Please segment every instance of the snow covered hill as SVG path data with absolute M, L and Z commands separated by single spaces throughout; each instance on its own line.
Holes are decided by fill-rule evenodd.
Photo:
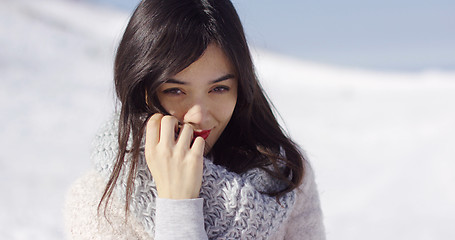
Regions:
M 455 216 L 455 72 L 428 71 L 416 73 L 376 72 L 310 63 L 253 48 L 257 69 L 263 85 L 281 115 L 290 134 L 306 151 L 315 169 L 323 206 L 328 239 L 455 239 L 455 234 L 452 229 Z M 64 235 L 61 212 L 65 191 L 74 180 L 90 167 L 90 142 L 97 128 L 112 112 L 115 104 L 112 86 L 112 64 L 116 45 L 130 13 L 90 5 L 76 1 L 50 0 L 31 1 L 19 0 L 0 0 L 0 239 L 63 239 Z

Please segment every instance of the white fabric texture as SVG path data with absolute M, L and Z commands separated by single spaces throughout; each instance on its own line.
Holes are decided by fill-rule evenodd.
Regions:
M 155 239 L 177 240 L 184 239 L 194 239 L 207 240 L 207 235 L 204 229 L 203 202 L 203 198 L 179 200 L 156 198 L 155 237 Z

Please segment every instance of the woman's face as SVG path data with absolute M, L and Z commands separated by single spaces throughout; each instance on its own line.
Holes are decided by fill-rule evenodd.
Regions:
M 208 147 L 212 147 L 218 139 L 230 120 L 234 110 L 237 100 L 237 95 L 238 83 L 235 74 L 234 68 L 222 50 L 216 45 L 210 44 L 199 59 L 183 70 L 170 78 L 158 88 L 157 96 L 161 104 L 167 112 L 174 116 L 182 123 L 188 123 L 195 129 L 195 136 L 200 136 L 205 138 Z M 210 149 L 205 148 L 206 154 Z

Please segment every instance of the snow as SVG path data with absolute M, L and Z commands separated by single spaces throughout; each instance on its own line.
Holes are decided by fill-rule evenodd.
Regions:
M 257 70 L 263 85 L 278 110 L 290 134 L 306 151 L 315 170 L 329 239 L 454 239 L 455 207 L 455 72 L 432 70 L 410 73 L 371 71 L 312 63 L 252 48 Z M 66 190 L 74 180 L 90 167 L 90 143 L 99 125 L 108 118 L 115 105 L 112 77 L 112 64 L 116 45 L 127 22 L 129 13 L 76 1 L 48 0 L 35 1 L 15 0 L 0 0 L 0 7 L 0 193 L 0 239 L 63 239 L 64 234 L 61 210 Z

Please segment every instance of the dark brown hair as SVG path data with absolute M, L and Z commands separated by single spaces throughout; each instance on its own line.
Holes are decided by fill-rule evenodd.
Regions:
M 131 17 L 117 51 L 114 76 L 116 92 L 121 105 L 118 134 L 119 149 L 115 165 L 99 205 L 105 200 L 107 205 L 126 158 L 131 161 L 127 182 L 126 197 L 126 212 L 131 197 L 138 159 L 141 153 L 140 147 L 145 127 L 146 117 L 158 112 L 166 113 L 158 101 L 156 94 L 157 87 L 171 76 L 181 71 L 199 58 L 210 43 L 217 44 L 224 52 L 235 68 L 238 81 L 238 97 L 232 118 L 222 134 L 208 154 L 216 164 L 225 166 L 228 170 L 241 173 L 253 168 L 262 168 L 275 178 L 283 182 L 285 187 L 275 192 L 266 192 L 271 196 L 280 196 L 296 188 L 303 178 L 305 160 L 297 145 L 288 137 L 278 123 L 272 111 L 272 107 L 257 79 L 241 22 L 230 0 L 143 0 L 138 6 Z M 128 147 L 130 135 L 132 144 Z

